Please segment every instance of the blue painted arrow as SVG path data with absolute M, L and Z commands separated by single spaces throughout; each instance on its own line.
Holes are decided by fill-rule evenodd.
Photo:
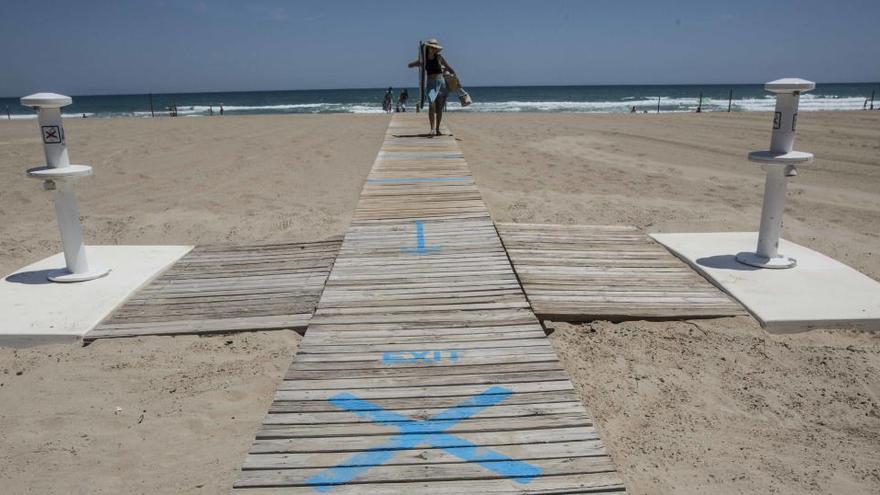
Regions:
M 424 229 L 424 222 L 421 220 L 416 220 L 416 234 L 417 248 L 401 248 L 402 252 L 421 255 L 428 254 L 439 251 L 442 247 L 436 246 L 426 247 Z

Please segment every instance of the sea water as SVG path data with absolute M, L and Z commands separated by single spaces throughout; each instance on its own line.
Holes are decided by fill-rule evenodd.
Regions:
M 659 104 L 659 112 L 682 112 L 695 111 L 700 103 L 699 97 L 702 92 L 702 111 L 727 111 L 729 94 L 733 92 L 731 111 L 770 111 L 774 108 L 775 97 L 764 90 L 761 84 L 746 85 L 647 85 L 569 86 L 480 87 L 466 88 L 473 98 L 474 104 L 463 109 L 453 94 L 449 99 L 447 111 L 485 112 L 629 112 L 633 106 L 638 111 L 656 112 Z M 168 116 L 171 106 L 176 106 L 178 116 L 197 116 L 218 115 L 222 104 L 224 114 L 381 113 L 385 88 L 370 89 L 312 90 L 152 94 L 152 110 L 155 115 Z M 880 89 L 872 83 L 819 83 L 815 90 L 802 96 L 800 109 L 804 111 L 829 110 L 861 110 L 873 89 L 877 90 L 875 108 L 880 108 Z M 150 95 L 127 95 L 74 96 L 74 104 L 62 109 L 66 117 L 117 117 L 150 117 Z M 7 109 L 11 118 L 34 118 L 33 110 L 21 106 L 17 98 L 0 98 L 0 119 L 6 118 Z M 413 111 L 418 99 L 418 89 L 407 87 L 409 94 L 408 110 Z M 400 88 L 394 88 L 395 102 Z

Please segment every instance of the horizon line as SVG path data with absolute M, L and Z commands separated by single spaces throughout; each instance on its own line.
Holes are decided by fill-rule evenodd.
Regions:
M 116 96 L 174 95 L 248 93 L 272 92 L 325 91 L 348 91 L 385 90 L 386 86 L 379 86 L 375 87 L 345 88 L 276 89 L 234 90 L 189 91 L 167 92 L 106 93 L 86 94 L 72 94 L 71 97 Z M 753 86 L 762 85 L 767 82 L 753 83 L 673 83 L 669 84 L 659 83 L 643 83 L 637 84 L 623 83 L 601 84 L 569 84 L 507 85 L 479 85 L 469 86 L 468 89 L 483 88 L 553 88 L 576 87 L 607 87 L 611 86 L 626 87 L 684 86 L 720 86 L 724 87 L 737 86 Z M 839 82 L 817 82 L 816 85 L 837 84 L 868 84 L 880 86 L 880 82 L 857 81 Z M 19 96 L 0 96 L 0 99 L 17 99 L 26 95 Z M 416 86 L 401 85 L 397 86 L 391 85 L 392 88 L 411 88 Z

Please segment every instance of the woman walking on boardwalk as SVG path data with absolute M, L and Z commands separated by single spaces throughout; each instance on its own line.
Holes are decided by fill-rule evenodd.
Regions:
M 443 49 L 436 38 L 430 38 L 424 44 L 424 50 L 419 59 L 407 65 L 411 68 L 423 65 L 424 80 L 419 83 L 424 85 L 426 95 L 428 99 L 429 115 L 429 120 L 431 127 L 431 134 L 441 135 L 440 127 L 443 111 L 448 93 L 444 76 L 445 72 L 455 75 L 455 71 L 440 53 Z

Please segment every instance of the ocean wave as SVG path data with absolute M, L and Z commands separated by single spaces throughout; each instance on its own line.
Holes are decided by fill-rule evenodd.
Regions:
M 638 112 L 656 112 L 659 96 L 631 96 L 609 101 L 533 101 L 519 100 L 497 101 L 480 101 L 477 94 L 474 104 L 463 108 L 451 94 L 447 110 L 454 112 L 496 112 L 500 113 L 523 112 L 617 113 L 629 112 L 634 105 Z M 334 113 L 374 114 L 384 113 L 378 102 L 338 103 L 326 102 L 262 105 L 224 105 L 224 113 L 229 114 L 311 114 Z M 840 110 L 861 110 L 865 101 L 864 97 L 839 97 L 832 95 L 822 95 L 806 94 L 801 97 L 800 110 L 805 111 Z M 732 99 L 732 111 L 773 111 L 775 104 L 775 96 L 768 94 L 761 96 Z M 694 111 L 698 105 L 698 97 L 660 97 L 660 111 L 664 113 Z M 183 104 L 177 106 L 178 115 L 195 117 L 219 114 L 219 105 Z M 86 117 L 151 117 L 150 110 L 109 112 L 85 112 Z M 703 112 L 726 111 L 728 107 L 728 98 L 704 98 L 702 104 Z M 12 119 L 36 119 L 36 113 L 11 114 Z M 64 118 L 81 118 L 83 113 L 63 113 Z M 164 107 L 155 111 L 155 115 L 168 116 L 169 110 Z M 411 101 L 408 109 L 414 112 L 414 105 Z
M 331 103 L 301 103 L 299 104 L 255 105 L 223 105 L 224 113 L 237 114 L 264 114 L 313 113 L 382 113 L 383 111 L 379 105 L 367 103 L 357 104 Z M 177 105 L 177 116 L 205 116 L 213 114 L 219 114 L 220 105 Z M 150 117 L 150 111 L 134 111 L 127 116 Z M 167 116 L 168 109 L 164 108 L 154 113 Z
M 850 97 L 816 96 L 808 94 L 801 96 L 798 111 L 846 110 L 862 110 L 866 98 L 861 97 Z M 748 111 L 773 111 L 775 107 L 775 97 L 757 98 L 733 100 L 733 106 L 741 110 Z
M 633 105 L 637 111 L 656 111 L 658 103 L 657 97 L 645 97 L 637 99 L 614 101 L 519 101 L 485 102 L 476 101 L 473 105 L 463 108 L 456 103 L 450 103 L 450 111 L 477 112 L 572 112 L 595 113 L 613 113 L 628 112 Z M 802 96 L 799 107 L 800 111 L 846 110 L 862 110 L 865 101 L 864 97 L 850 97 L 816 96 L 807 94 Z M 733 99 L 731 107 L 733 111 L 773 111 L 775 104 L 775 96 L 769 95 L 765 97 Z M 697 97 L 679 98 L 660 97 L 660 112 L 693 111 L 698 107 L 699 101 Z M 728 98 L 710 98 L 704 97 L 702 101 L 702 110 L 707 112 L 726 111 L 728 107 Z
M 10 114 L 8 119 L 15 120 L 29 120 L 38 118 L 36 113 L 31 113 L 29 114 Z M 87 117 L 93 117 L 97 115 L 92 112 L 85 112 L 83 113 L 62 113 L 62 118 L 82 118 L 84 114 Z M 0 120 L 2 120 L 1 116 Z
M 657 105 L 657 97 L 654 98 L 645 98 L 622 101 L 529 101 L 475 102 L 470 106 L 463 108 L 456 103 L 450 104 L 450 109 L 454 111 L 477 112 L 571 112 L 594 113 L 611 113 L 628 112 L 633 105 L 638 111 L 649 110 L 655 110 Z M 697 106 L 697 98 L 662 98 L 661 103 L 661 111 L 668 111 L 683 110 Z

